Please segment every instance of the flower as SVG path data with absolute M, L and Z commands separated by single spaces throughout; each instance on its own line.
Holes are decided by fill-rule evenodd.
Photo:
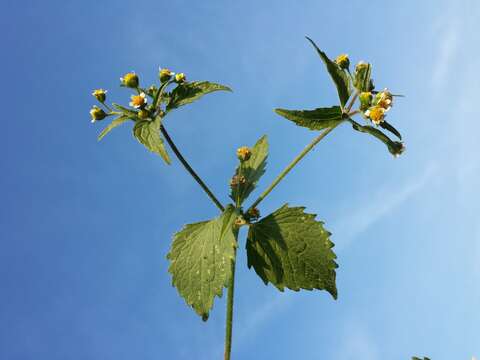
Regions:
M 370 119 L 375 125 L 379 125 L 380 123 L 384 121 L 385 115 L 386 110 L 382 107 L 378 106 L 374 106 L 370 108 L 364 113 L 366 117 Z
M 374 102 L 376 106 L 379 106 L 383 108 L 387 111 L 391 108 L 393 99 L 393 96 L 386 88 L 382 91 L 377 93 Z
M 339 67 L 343 69 L 347 69 L 348 68 L 350 64 L 350 60 L 349 59 L 348 54 L 342 54 L 338 56 L 334 61 Z
M 104 118 L 108 116 L 108 114 L 102 109 L 94 105 L 90 111 L 90 114 L 92 118 L 91 122 L 93 123 L 97 121 L 103 120 Z
M 120 80 L 122 84 L 122 85 L 131 88 L 137 88 L 139 84 L 139 79 L 135 72 L 125 74 L 122 78 L 121 76 Z
M 143 92 L 138 95 L 132 95 L 131 98 L 129 105 L 137 109 L 142 108 L 147 104 L 147 101 L 146 94 Z
M 179 83 L 179 84 L 184 82 L 186 81 L 186 77 L 184 73 L 179 73 L 175 75 L 175 82 Z
M 260 212 L 257 207 L 253 208 L 252 208 L 247 211 L 247 216 L 249 220 L 255 220 L 259 218 L 260 216 Z
M 97 89 L 93 91 L 92 94 L 100 103 L 104 103 L 106 99 L 106 95 L 107 91 L 102 89 Z
M 237 156 L 240 161 L 246 161 L 250 158 L 252 153 L 250 149 L 248 147 L 244 146 L 237 149 Z
M 161 82 L 163 83 L 169 81 L 174 74 L 173 72 L 166 68 L 160 68 L 159 73 L 159 77 Z

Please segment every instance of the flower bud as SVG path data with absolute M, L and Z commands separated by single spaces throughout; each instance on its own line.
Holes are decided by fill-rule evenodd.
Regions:
M 150 114 L 151 115 L 149 111 L 145 109 L 141 109 L 138 113 L 137 115 L 138 117 L 139 118 L 143 120 L 150 118 Z
M 244 146 L 245 147 L 239 147 L 241 148 L 237 149 L 237 156 L 240 161 L 248 161 L 251 156 L 251 151 L 248 147 Z
M 174 73 L 169 70 L 170 69 L 165 68 L 161 68 L 159 72 L 159 77 L 161 82 L 164 83 L 170 80 L 174 74 Z
M 405 145 L 401 142 L 395 141 L 394 143 L 394 147 L 390 149 L 392 153 L 396 158 L 400 156 L 405 150 L 406 149 Z
M 341 69 L 348 69 L 350 64 L 350 60 L 349 59 L 348 54 L 342 54 L 338 56 L 334 61 Z
M 133 72 L 125 74 L 122 78 L 121 76 L 120 80 L 122 84 L 122 85 L 131 88 L 137 88 L 139 85 L 139 79 L 137 75 Z
M 184 73 L 179 73 L 175 75 L 175 82 L 179 84 L 180 84 L 186 81 L 186 77 Z
M 131 100 L 129 104 L 130 106 L 135 108 L 138 109 L 143 108 L 147 105 L 147 101 L 146 94 L 142 92 L 138 95 L 133 95 L 131 96 Z
M 361 92 L 359 95 L 360 106 L 360 110 L 362 111 L 366 111 L 367 109 L 371 107 L 373 96 L 371 93 L 372 92 Z
M 97 121 L 103 120 L 104 118 L 108 116 L 108 114 L 102 109 L 94 105 L 90 111 L 90 114 L 92 119 L 91 122 L 93 123 Z
M 104 103 L 106 99 L 106 95 L 107 91 L 102 89 L 97 89 L 93 91 L 92 94 L 100 103 Z
M 371 69 L 371 65 L 368 63 L 361 61 L 356 65 L 355 69 L 354 78 L 354 86 L 360 91 L 370 91 L 370 83 Z
M 156 86 L 153 85 L 151 86 L 147 89 L 147 94 L 153 97 L 157 93 L 158 89 Z

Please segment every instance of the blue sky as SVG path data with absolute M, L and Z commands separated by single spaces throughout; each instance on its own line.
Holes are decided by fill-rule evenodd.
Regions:
M 217 300 L 209 322 L 203 323 L 171 287 L 166 258 L 172 234 L 184 224 L 210 218 L 218 212 L 176 161 L 169 168 L 135 142 L 127 125 L 98 143 L 95 138 L 103 126 L 90 124 L 91 90 L 106 87 L 112 100 L 127 103 L 128 91 L 118 88 L 118 77 L 134 69 L 147 84 L 154 82 L 159 64 L 186 73 L 190 79 L 209 80 L 232 86 L 234 93 L 213 94 L 172 114 L 165 124 L 178 145 L 223 202 L 227 202 L 228 182 L 236 163 L 235 149 L 269 133 L 270 148 L 268 171 L 259 185 L 263 189 L 316 134 L 294 126 L 273 113 L 272 108 L 310 108 L 333 105 L 337 98 L 326 72 L 304 36 L 311 36 L 331 57 L 346 51 L 354 61 L 371 60 L 377 85 L 408 96 L 397 101 L 388 118 L 403 133 L 408 151 L 398 159 L 391 157 L 381 143 L 346 126 L 336 129 L 260 206 L 264 215 L 287 203 L 304 206 L 327 223 L 338 257 L 338 302 L 324 292 L 279 293 L 247 269 L 244 251 L 238 257 L 233 359 L 408 359 L 413 355 L 429 355 L 433 360 L 469 359 L 480 356 L 480 221 L 478 139 L 480 124 L 477 114 L 480 4 L 476 1 L 321 2 L 317 1 L 170 1 L 5 1 L 1 3 L 2 57 L 3 134 L 1 143 L 0 271 L 2 283 L 0 302 L 0 359 L 118 359 L 221 359 L 224 326 L 225 298 Z

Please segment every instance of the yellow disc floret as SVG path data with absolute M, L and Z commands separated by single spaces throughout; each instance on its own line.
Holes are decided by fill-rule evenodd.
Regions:
M 167 68 L 161 68 L 159 72 L 159 77 L 161 82 L 163 83 L 169 81 L 174 74 L 174 73 Z
M 92 94 L 98 101 L 102 103 L 105 102 L 106 98 L 106 95 L 107 91 L 102 89 L 97 89 L 93 91 Z
M 341 68 L 343 69 L 347 69 L 348 68 L 350 64 L 350 60 L 349 59 L 348 54 L 341 54 L 335 59 L 335 63 Z
M 384 121 L 385 115 L 385 109 L 379 106 L 375 106 L 370 108 L 365 112 L 365 116 L 371 120 L 375 125 L 379 125 L 380 123 Z
M 244 146 L 237 149 L 237 156 L 239 160 L 244 161 L 248 160 L 251 156 L 251 152 L 250 148 Z
M 184 73 L 179 73 L 175 75 L 175 82 L 180 83 L 182 83 L 186 81 L 186 77 Z
M 124 75 L 120 80 L 122 84 L 123 85 L 130 88 L 137 88 L 139 85 L 139 79 L 137 75 L 133 72 L 132 72 Z
M 147 104 L 147 101 L 146 94 L 142 92 L 138 95 L 132 95 L 131 98 L 129 105 L 137 109 L 142 108 Z

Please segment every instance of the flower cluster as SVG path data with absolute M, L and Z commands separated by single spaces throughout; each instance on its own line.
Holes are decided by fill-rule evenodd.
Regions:
M 166 92 L 167 85 L 174 84 L 180 85 L 187 82 L 185 73 L 175 73 L 166 68 L 160 68 L 159 73 L 160 87 L 153 85 L 145 89 L 140 86 L 140 77 L 133 71 L 126 74 L 120 78 L 120 86 L 127 88 L 133 89 L 137 92 L 130 96 L 129 108 L 116 104 L 111 104 L 114 109 L 119 111 L 115 111 L 104 102 L 107 100 L 107 90 L 101 89 L 97 89 L 92 92 L 92 96 L 99 102 L 102 108 L 95 105 L 91 108 L 90 113 L 92 122 L 96 122 L 113 115 L 126 117 L 134 121 L 153 119 L 157 116 L 163 117 L 165 113 L 161 108 L 162 102 L 162 94 Z
M 384 120 L 387 112 L 391 109 L 393 100 L 393 96 L 386 88 L 382 91 L 378 92 L 373 96 L 372 92 L 362 92 L 359 97 L 360 99 L 360 110 L 362 110 L 365 117 L 370 120 L 376 125 L 380 125 Z

